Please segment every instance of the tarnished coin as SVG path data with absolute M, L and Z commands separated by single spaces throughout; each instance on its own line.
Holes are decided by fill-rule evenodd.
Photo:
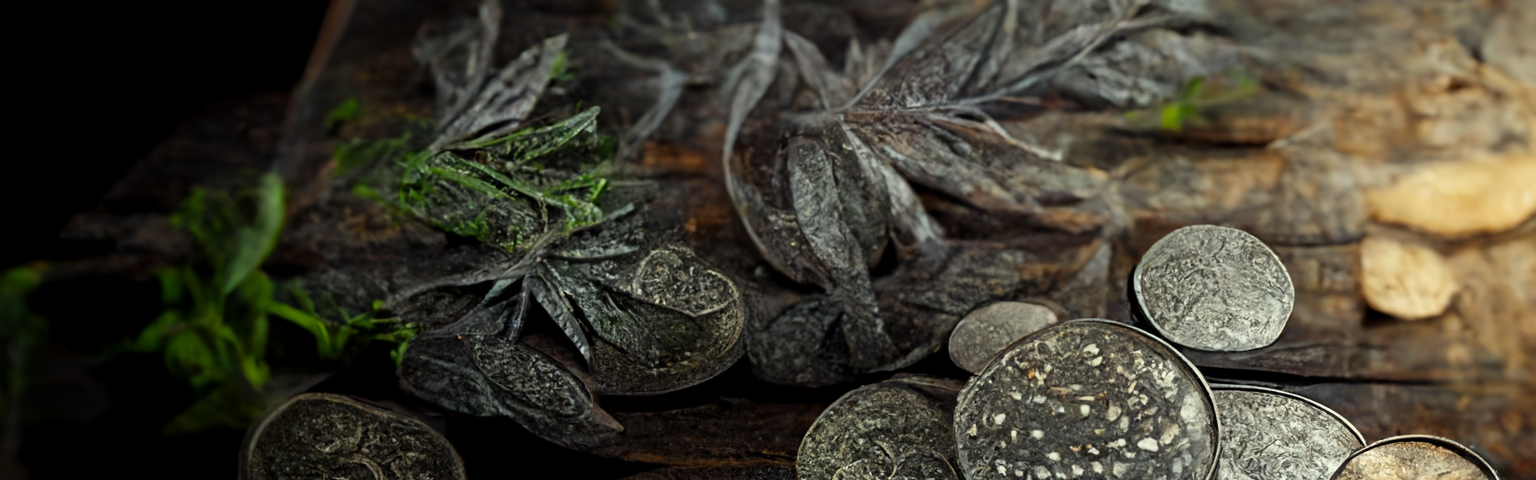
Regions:
M 1025 337 L 992 361 L 962 389 L 953 423 L 961 470 L 970 480 L 1071 478 L 1094 479 L 1208 479 L 1216 469 L 1218 449 L 1218 425 L 1210 390 L 1195 368 L 1169 345 L 1139 329 L 1106 320 L 1082 319 L 1058 324 Z
M 1197 349 L 1212 351 L 1246 351 L 1268 346 L 1278 338 L 1290 315 L 1294 300 L 1294 288 L 1285 268 L 1276 254 L 1255 237 L 1238 229 L 1212 225 L 1197 225 L 1177 229 L 1155 243 L 1144 256 L 1133 275 L 1133 287 L 1141 312 L 1158 332 L 1171 342 Z
M 404 479 L 465 479 L 466 475 L 460 458 L 446 439 L 418 420 L 341 395 L 306 392 L 289 400 L 252 426 L 241 452 L 241 480 L 256 480 L 340 478 L 385 480 Z
M 973 373 L 979 372 L 991 358 L 1015 341 L 1057 322 L 1057 317 L 1052 311 L 1041 305 L 1019 302 L 999 302 L 974 310 L 959 322 L 951 334 L 948 346 L 950 358 L 958 366 Z
M 1327 407 L 1295 394 L 1266 388 L 1234 385 L 1211 385 L 1221 427 L 1221 457 L 1219 478 L 1223 480 L 1323 480 L 1354 452 L 1364 446 L 1364 438 L 1346 419 Z
M 1354 453 L 1333 474 L 1331 478 L 1337 480 L 1498 480 L 1498 475 L 1480 456 L 1458 443 L 1448 439 L 1425 435 L 1406 435 L 1381 440 Z
M 796 462 L 799 479 L 806 480 L 959 479 L 953 467 L 955 448 L 950 427 L 955 398 L 962 385 L 952 380 L 918 376 L 895 378 L 855 389 L 845 394 L 820 414 L 801 442 Z

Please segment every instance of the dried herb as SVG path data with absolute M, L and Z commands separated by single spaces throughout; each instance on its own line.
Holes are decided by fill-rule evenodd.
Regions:
M 499 6 L 489 1 L 481 10 L 479 26 L 420 37 L 415 54 L 433 68 L 439 92 L 435 139 L 420 150 L 397 153 L 362 182 L 380 197 L 441 229 L 499 247 L 506 255 L 489 256 L 475 271 L 436 278 L 402 288 L 384 302 L 384 309 L 398 309 L 419 295 L 481 285 L 490 290 L 447 326 L 417 335 L 403 355 L 400 380 L 416 395 L 465 414 L 510 416 L 545 438 L 572 447 L 592 447 L 622 428 L 595 404 L 593 394 L 655 394 L 695 385 L 723 371 L 740 355 L 739 338 L 743 322 L 740 295 L 733 282 L 685 248 L 645 207 L 646 185 L 628 185 L 615 192 L 610 179 L 615 140 L 597 133 L 597 106 L 545 125 L 526 121 L 547 86 L 568 73 L 562 35 L 537 44 L 498 72 L 487 67 L 499 26 Z M 523 336 L 526 321 L 549 317 L 569 343 Z
M 813 368 L 862 372 L 896 369 L 921 359 L 966 312 L 985 303 L 1019 298 L 1029 288 L 1053 289 L 1058 279 L 1035 278 L 1008 282 L 1016 287 L 968 292 L 940 281 L 918 287 L 900 282 L 951 276 L 955 278 L 1007 278 L 1006 264 L 956 263 L 951 260 L 1017 255 L 1065 276 L 1088 259 L 1076 255 L 1029 258 L 1040 246 L 1008 235 L 989 236 L 979 242 L 964 238 L 985 230 L 970 219 L 1077 238 L 1056 244 L 1095 250 L 1084 241 L 1115 225 L 1103 197 L 1108 177 L 1100 170 L 1063 161 L 1062 152 L 1018 139 L 1014 123 L 1041 112 L 1039 96 L 1065 88 L 1058 81 L 1092 69 L 1113 69 L 1119 78 L 1154 77 L 1143 84 L 1164 85 L 1178 77 L 1145 65 L 1116 67 L 1099 56 L 1145 32 L 1182 19 L 1176 7 L 1157 2 L 998 2 L 972 15 L 965 5 L 930 12 L 913 21 L 882 59 L 850 54 L 843 73 L 834 72 L 814 45 L 779 24 L 776 2 L 769 2 L 733 94 L 724 157 L 731 195 L 753 240 L 771 265 L 795 281 L 820 288 L 824 296 L 809 301 L 838 303 L 837 317 L 814 322 L 839 331 L 848 365 Z M 949 297 L 942 305 L 910 304 L 895 294 L 923 288 Z M 773 121 L 747 121 L 759 102 L 796 111 Z M 773 381 L 796 383 L 807 377 L 803 370 L 760 365 Z M 889 256 L 901 263 L 893 278 L 878 283 L 870 272 Z M 790 104 L 768 95 L 773 84 L 800 92 Z M 1178 95 L 1177 86 L 1140 97 L 1147 102 Z M 1070 91 L 1103 103 L 1109 80 L 1097 93 Z M 782 348 L 787 339 L 764 338 L 762 350 Z M 1133 47 L 1154 51 L 1184 48 L 1174 44 Z M 798 338 L 832 338 L 830 334 L 796 334 Z M 802 355 L 794 364 L 818 363 Z M 840 381 L 823 376 L 812 381 Z

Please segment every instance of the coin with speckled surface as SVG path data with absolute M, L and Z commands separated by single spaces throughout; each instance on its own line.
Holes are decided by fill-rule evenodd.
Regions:
M 1354 453 L 1334 473 L 1331 478 L 1339 480 L 1498 480 L 1497 474 L 1483 459 L 1466 447 L 1445 438 L 1423 435 L 1408 435 L 1383 439 Z
M 1222 430 L 1221 445 L 1220 478 L 1224 480 L 1323 480 L 1352 453 L 1364 446 L 1364 438 L 1346 419 L 1327 407 L 1295 394 L 1266 388 L 1234 385 L 1211 385 Z
M 961 384 L 953 380 L 922 376 L 899 376 L 892 379 L 861 387 L 846 393 L 821 413 L 803 438 L 796 460 L 796 469 L 800 480 L 838 480 L 959 479 L 953 467 L 955 448 L 950 430 L 952 412 Z
M 949 337 L 948 349 L 951 360 L 958 366 L 973 373 L 979 372 L 991 358 L 1015 341 L 1057 322 L 1057 316 L 1049 309 L 1040 305 L 1021 302 L 998 302 L 975 310 L 959 322 Z
M 259 480 L 341 478 L 388 480 L 421 479 L 449 480 L 467 478 L 461 460 L 448 441 L 425 424 L 415 419 L 341 395 L 314 393 L 306 393 L 293 398 L 252 426 L 241 453 L 241 480 Z
M 1136 328 L 1106 320 L 1080 319 L 1045 328 L 1013 344 L 967 383 L 960 395 L 953 422 L 960 468 L 968 480 L 1070 478 L 1093 479 L 1209 479 L 1217 467 L 1219 428 L 1210 389 L 1194 367 L 1168 344 Z
M 1270 345 L 1278 338 L 1290 315 L 1294 301 L 1294 287 L 1284 266 L 1276 254 L 1255 237 L 1238 229 L 1212 225 L 1197 225 L 1177 229 L 1155 243 L 1142 258 L 1133 275 L 1133 289 L 1142 314 L 1163 337 L 1176 344 L 1207 351 L 1247 351 Z

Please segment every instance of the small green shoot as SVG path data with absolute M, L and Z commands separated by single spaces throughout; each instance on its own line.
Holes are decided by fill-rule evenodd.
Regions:
M 1199 116 L 1199 108 L 1232 102 L 1258 93 L 1260 89 L 1258 81 L 1244 70 L 1234 69 L 1218 83 L 1208 84 L 1206 76 L 1198 76 L 1190 80 L 1183 90 L 1178 100 L 1154 109 L 1126 112 L 1127 120 L 1134 126 L 1148 128 L 1154 123 L 1159 130 L 1174 133 L 1181 133 L 1186 125 L 1203 123 L 1204 119 Z
M 393 318 L 376 318 L 382 305 L 381 301 L 373 302 L 373 311 L 354 315 L 337 305 L 327 296 L 322 296 L 318 302 L 307 293 L 300 282 L 295 282 L 286 288 L 297 307 L 275 302 L 267 305 L 270 312 L 295 324 L 308 331 L 315 337 L 319 356 L 323 359 L 332 360 L 342 358 L 356 349 L 374 340 L 399 343 L 392 355 L 398 366 L 406 343 L 420 331 L 416 325 L 403 323 Z
M 352 123 L 359 117 L 360 111 L 360 105 L 357 97 L 351 97 L 334 108 L 327 114 L 325 121 L 324 128 L 328 131 L 332 130 L 343 123 Z

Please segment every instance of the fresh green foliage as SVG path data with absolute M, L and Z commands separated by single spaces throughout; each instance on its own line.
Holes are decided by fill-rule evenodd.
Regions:
M 1230 72 L 1219 82 L 1207 83 L 1207 78 L 1203 76 L 1194 77 L 1185 87 L 1178 100 L 1149 111 L 1144 110 L 1128 112 L 1127 117 L 1132 125 L 1145 128 L 1155 124 L 1157 129 L 1175 133 L 1181 132 L 1186 124 L 1198 124 L 1205 121 L 1199 115 L 1199 108 L 1231 102 L 1259 93 L 1258 81 L 1244 70 L 1237 69 Z
M 318 302 L 305 291 L 300 282 L 295 282 L 286 289 L 298 307 L 275 302 L 268 304 L 269 311 L 307 330 L 315 337 L 319 356 L 324 359 L 340 359 L 352 350 L 374 340 L 398 343 L 391 355 L 398 365 L 408 341 L 420 331 L 415 325 L 403 323 L 394 318 L 375 318 L 379 313 L 381 301 L 373 302 L 373 311 L 354 315 L 335 303 L 328 295 L 321 295 Z
M 5 367 L 6 381 L 0 385 L 0 412 L 24 395 L 28 384 L 27 373 L 36 352 L 46 338 L 47 324 L 45 319 L 28 308 L 25 298 L 40 284 L 40 276 L 36 270 L 26 267 L 17 267 L 4 272 L 0 280 L 0 344 L 5 350 L 4 357 L 0 357 Z
M 354 121 L 359 117 L 360 109 L 360 103 L 356 97 L 351 97 L 330 111 L 327 115 L 324 126 L 326 130 L 331 130 L 343 123 L 349 123 Z
M 374 320 L 371 313 L 329 322 L 322 320 L 300 288 L 292 295 L 301 305 L 297 308 L 273 300 L 279 289 L 259 267 L 277 244 L 284 217 L 284 191 L 281 181 L 271 173 L 262 176 L 256 187 L 232 193 L 218 190 L 196 189 L 171 217 L 173 224 L 193 235 L 205 263 L 165 269 L 158 273 L 165 310 L 128 345 L 128 351 L 161 352 L 169 371 L 188 380 L 199 394 L 199 400 L 165 427 L 168 432 L 193 431 L 213 426 L 244 427 L 265 409 L 261 394 L 272 374 L 266 359 L 270 313 L 290 321 L 314 334 L 321 357 L 331 359 L 338 358 L 358 343 L 376 339 L 402 342 L 414 334 L 415 329 L 392 320 Z
M 208 263 L 205 268 L 186 266 L 159 271 L 162 299 L 168 308 L 137 337 L 131 348 L 137 351 L 163 351 L 168 368 L 200 388 L 235 379 L 242 379 L 259 392 L 270 375 L 264 356 L 269 325 L 264 305 L 272 295 L 272 282 L 258 268 L 275 246 L 284 218 L 282 183 L 275 175 L 266 174 L 256 188 L 235 193 L 197 188 L 171 218 L 171 222 L 192 235 Z

